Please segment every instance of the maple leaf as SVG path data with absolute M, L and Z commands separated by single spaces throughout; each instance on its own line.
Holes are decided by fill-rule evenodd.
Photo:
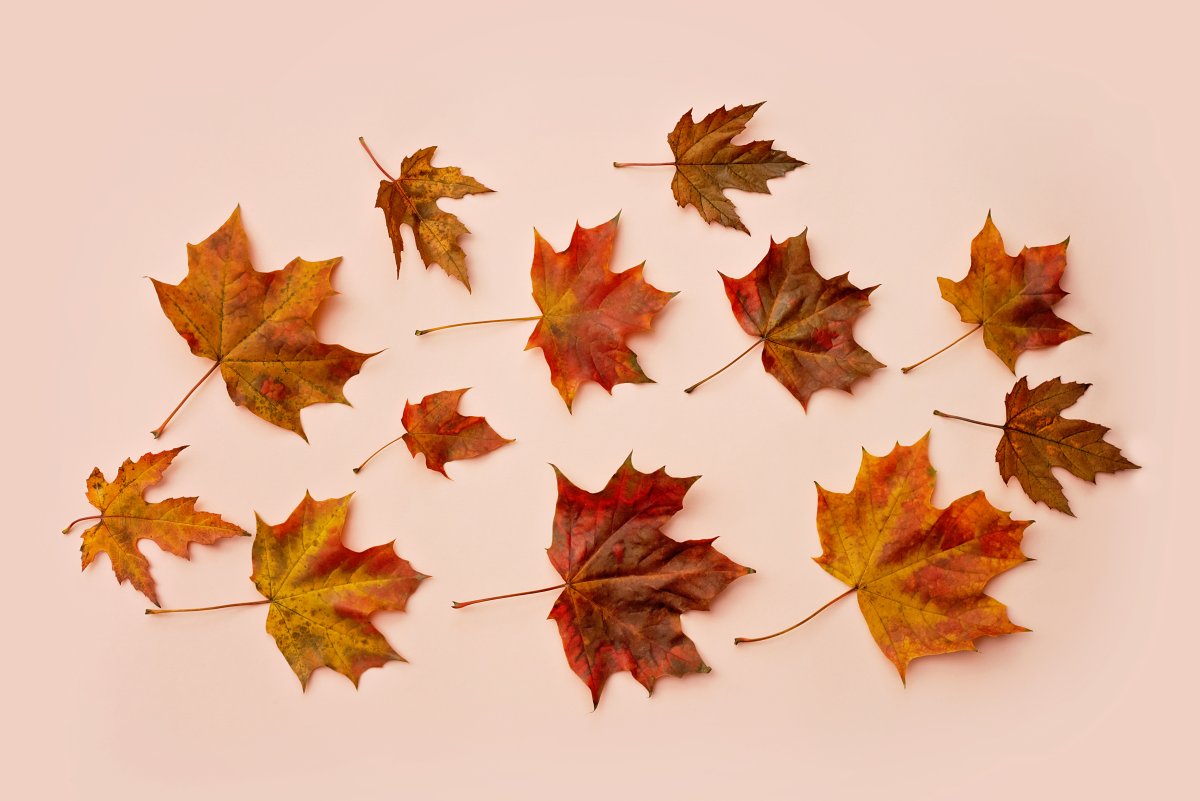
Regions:
M 1062 417 L 1062 411 L 1075 404 L 1091 385 L 1054 379 L 1045 382 L 1030 390 L 1026 377 L 1021 377 L 1006 397 L 1006 419 L 1003 425 L 987 423 L 934 410 L 935 415 L 1003 430 L 995 455 L 1003 480 L 1007 483 L 1015 476 L 1028 498 L 1074 517 L 1060 483 L 1051 468 L 1064 468 L 1076 476 L 1094 484 L 1097 473 L 1111 473 L 1140 467 L 1123 456 L 1119 449 L 1103 439 L 1110 429 L 1088 421 Z
M 578 488 L 555 467 L 558 491 L 549 559 L 564 581 L 553 587 L 454 604 L 456 609 L 480 602 L 562 589 L 549 615 L 557 623 L 569 665 L 588 687 L 596 706 L 606 681 L 611 674 L 628 670 L 648 692 L 662 676 L 709 672 L 691 639 L 683 633 L 680 616 L 687 611 L 708 609 L 714 598 L 736 579 L 755 571 L 734 563 L 712 547 L 713 538 L 680 542 L 664 535 L 660 529 L 682 508 L 684 495 L 698 477 L 680 478 L 669 476 L 663 468 L 647 475 L 634 468 L 631 455 L 598 494 Z
M 198 245 L 188 245 L 189 274 L 176 286 L 151 279 L 164 312 L 195 355 L 214 360 L 213 365 L 153 434 L 157 438 L 194 391 L 219 367 L 232 400 L 268 422 L 297 433 L 307 441 L 300 419 L 300 409 L 316 403 L 348 403 L 341 389 L 371 355 L 319 342 L 312 320 L 322 302 L 334 294 L 329 278 L 340 257 L 315 263 L 296 258 L 280 270 L 266 273 L 255 271 L 248 256 L 249 246 L 238 206 L 222 227 Z
M 815 561 L 850 589 L 793 626 L 766 637 L 736 639 L 736 643 L 760 641 L 791 631 L 845 596 L 857 594 L 859 605 L 875 642 L 904 678 L 911 660 L 924 656 L 974 649 L 977 639 L 1027 630 L 1010 622 L 1004 605 L 982 592 L 991 578 L 1028 560 L 1020 550 L 1022 535 L 1031 521 L 1012 520 L 1008 513 L 995 509 L 979 491 L 954 500 L 945 510 L 932 505 L 936 474 L 929 460 L 928 434 L 912 446 L 897 445 L 887 456 L 877 457 L 865 451 L 854 487 L 850 493 L 833 493 L 818 485 L 817 525 L 823 552 Z
M 402 416 L 402 422 L 406 432 L 378 449 L 352 472 L 358 473 L 373 458 L 395 442 L 403 440 L 413 457 L 423 453 L 428 468 L 448 477 L 444 468 L 447 462 L 480 457 L 514 441 L 501 437 L 481 416 L 462 416 L 457 410 L 462 397 L 469 389 L 438 392 L 425 396 L 418 405 L 406 401 Z
M 974 325 L 972 329 L 930 356 L 902 370 L 907 373 L 981 329 L 985 345 L 998 356 L 1014 374 L 1017 357 L 1027 350 L 1051 347 L 1086 333 L 1056 315 L 1052 307 L 1069 294 L 1058 285 L 1066 269 L 1066 252 L 1069 239 L 1055 245 L 1026 247 L 1015 257 L 1007 255 L 1002 238 L 989 213 L 984 226 L 972 242 L 970 267 L 967 276 L 958 282 L 942 277 L 938 278 L 942 297 L 958 309 L 962 321 Z
M 465 253 L 458 240 L 470 231 L 456 216 L 439 208 L 436 202 L 441 199 L 460 199 L 468 195 L 494 192 L 456 167 L 433 167 L 432 160 L 437 147 L 424 148 L 403 160 L 399 178 L 393 178 L 374 156 L 362 136 L 360 143 L 371 159 L 387 179 L 380 184 L 375 206 L 383 211 L 396 262 L 396 271 L 399 278 L 403 250 L 402 227 L 409 226 L 421 257 L 427 269 L 436 263 L 450 276 L 471 290 Z
M 385 611 L 404 612 L 408 600 L 426 577 L 394 553 L 394 541 L 359 551 L 346 548 L 341 540 L 352 496 L 315 501 L 309 493 L 284 522 L 273 526 L 257 517 L 257 532 L 252 546 L 252 582 L 265 599 L 186 609 L 148 609 L 146 614 L 171 614 L 270 604 L 265 626 L 305 689 L 314 670 L 326 666 L 346 676 L 357 686 L 364 671 L 394 661 L 405 661 L 371 622 L 371 615 Z
M 696 123 L 690 110 L 683 115 L 667 138 L 675 160 L 671 162 L 641 163 L 614 162 L 614 167 L 675 166 L 672 191 L 680 208 L 695 207 L 705 221 L 749 233 L 738 215 L 734 205 L 724 194 L 727 189 L 769 194 L 768 181 L 782 176 L 805 163 L 773 147 L 773 140 L 761 140 L 735 145 L 731 140 L 742 133 L 755 112 L 764 104 L 760 102 L 749 106 L 737 106 L 728 110 L 723 106 Z
M 653 383 L 640 367 L 635 353 L 625 344 L 628 336 L 651 330 L 652 319 L 676 293 L 659 291 L 643 279 L 644 263 L 616 274 L 609 268 L 616 236 L 619 214 L 611 220 L 591 229 L 576 225 L 569 247 L 560 253 L 536 231 L 532 271 L 533 296 L 542 315 L 475 321 L 416 330 L 418 336 L 449 328 L 490 323 L 537 321 L 525 349 L 541 348 L 551 372 L 551 381 L 570 410 L 579 388 L 589 380 L 600 384 L 608 393 L 619 383 Z
M 85 570 L 100 554 L 106 554 L 119 583 L 127 582 L 157 605 L 159 601 L 149 562 L 137 546 L 140 540 L 149 539 L 166 552 L 188 559 L 190 543 L 209 545 L 225 538 L 250 535 L 239 527 L 221 519 L 219 515 L 195 510 L 196 497 L 173 498 L 150 503 L 142 497 L 145 491 L 159 483 L 174 459 L 187 446 L 182 446 L 171 450 L 143 455 L 136 463 L 126 458 L 111 483 L 96 467 L 87 480 L 86 497 L 101 514 L 77 519 L 62 530 L 66 535 L 77 522 L 99 520 L 82 533 L 82 566 Z
M 849 391 L 855 381 L 884 366 L 853 339 L 853 323 L 870 304 L 869 296 L 876 286 L 860 290 L 848 281 L 848 273 L 827 280 L 812 267 L 806 231 L 781 243 L 770 242 L 768 253 L 750 273 L 739 279 L 720 274 L 735 317 L 744 330 L 758 340 L 727 365 L 684 391 L 690 393 L 763 344 L 762 364 L 805 408 L 814 391 L 827 387 Z

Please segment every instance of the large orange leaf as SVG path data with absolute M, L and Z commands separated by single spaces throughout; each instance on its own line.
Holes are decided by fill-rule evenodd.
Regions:
M 910 661 L 920 657 L 975 649 L 977 639 L 1025 631 L 1009 621 L 1004 605 L 984 593 L 985 586 L 993 577 L 1027 560 L 1019 547 L 1029 521 L 1018 521 L 992 506 L 980 491 L 953 501 L 945 510 L 932 505 L 936 474 L 929 460 L 927 435 L 910 447 L 897 445 L 890 454 L 879 458 L 864 451 L 861 468 L 850 493 L 833 493 L 818 485 L 817 525 L 823 552 L 816 560 L 825 570 L 851 588 L 838 599 L 856 593 L 860 608 L 875 642 L 904 678 Z M 737 639 L 738 643 L 756 641 L 776 636 Z
M 97 467 L 87 479 L 86 497 L 101 514 L 82 518 L 65 527 L 65 534 L 80 520 L 99 520 L 84 532 L 81 539 L 82 567 L 86 569 L 100 554 L 106 554 L 119 583 L 127 582 L 157 605 L 159 601 L 149 562 L 137 546 L 140 540 L 149 539 L 164 551 L 188 559 L 191 543 L 209 545 L 225 538 L 250 535 L 239 527 L 221 519 L 219 515 L 195 510 L 196 497 L 183 497 L 148 503 L 143 496 L 146 491 L 159 483 L 174 459 L 186 446 L 167 451 L 146 454 L 135 462 L 127 459 L 122 463 L 113 481 L 109 482 Z
M 684 612 L 709 609 L 712 600 L 734 580 L 755 571 L 734 563 L 712 547 L 713 538 L 681 542 L 667 537 L 660 529 L 682 508 L 684 496 L 697 477 L 675 478 L 661 469 L 647 475 L 635 469 L 630 456 L 600 492 L 592 493 L 577 487 L 556 468 L 558 498 L 548 556 L 564 583 L 532 592 L 562 590 L 549 615 L 556 621 L 570 666 L 589 688 L 595 706 L 610 674 L 628 670 L 649 692 L 660 677 L 709 672 L 691 639 L 683 633 L 680 617 Z M 457 609 L 481 601 L 454 604 Z
M 860 289 L 849 282 L 847 273 L 827 280 L 812 267 L 806 232 L 777 244 L 772 239 L 767 254 L 751 272 L 739 279 L 721 275 L 735 318 L 745 331 L 759 340 L 735 359 L 734 363 L 763 343 L 762 365 L 805 407 L 814 392 L 825 387 L 850 391 L 853 383 L 884 366 L 853 339 L 853 324 L 870 305 L 869 296 L 877 286 Z M 705 379 L 685 390 L 690 392 L 709 379 Z
M 447 462 L 480 457 L 514 441 L 500 436 L 482 416 L 464 416 L 458 412 L 459 402 L 468 390 L 464 388 L 427 395 L 417 405 L 406 401 L 402 416 L 405 433 L 382 446 L 354 470 L 356 474 L 379 453 L 397 441 L 403 440 L 413 457 L 424 454 L 426 467 L 448 477 L 444 467 Z
M 439 199 L 460 199 L 468 195 L 489 193 L 493 191 L 455 167 L 433 167 L 432 160 L 437 147 L 425 147 L 403 160 L 399 177 L 394 179 L 383 167 L 360 136 L 360 143 L 387 180 L 381 181 L 375 206 L 383 211 L 389 236 L 392 243 L 398 277 L 400 270 L 403 248 L 402 227 L 410 227 L 419 253 L 427 269 L 436 263 L 449 275 L 471 289 L 465 253 L 458 240 L 470 231 L 455 215 L 438 208 Z
M 334 293 L 329 278 L 340 257 L 315 263 L 296 258 L 279 271 L 265 273 L 254 270 L 249 257 L 249 244 L 238 207 L 220 229 L 198 245 L 188 245 L 188 275 L 176 286 L 152 279 L 163 311 L 195 355 L 214 360 L 214 365 L 154 433 L 157 438 L 194 389 L 219 368 L 232 400 L 267 421 L 305 437 L 299 410 L 315 403 L 348 403 L 342 388 L 371 355 L 319 342 L 312 319 L 322 303 Z
M 619 383 L 652 383 L 626 342 L 629 335 L 649 331 L 654 317 L 676 293 L 662 292 L 643 280 L 643 263 L 619 273 L 612 272 L 610 268 L 619 216 L 592 229 L 576 226 L 569 246 L 560 253 L 536 231 L 532 272 L 533 297 L 542 313 L 538 316 L 496 319 L 446 325 L 415 331 L 418 336 L 449 328 L 487 323 L 533 321 L 537 322 L 525 348 L 541 348 L 549 367 L 552 382 L 570 410 L 579 388 L 588 381 L 599 383 L 608 392 Z
M 995 457 L 1005 483 L 1015 476 L 1027 496 L 1052 508 L 1073 516 L 1061 484 L 1053 474 L 1052 468 L 1062 468 L 1093 484 L 1098 473 L 1111 473 L 1140 467 L 1123 456 L 1118 448 L 1104 440 L 1109 428 L 1088 421 L 1062 417 L 1062 411 L 1075 404 L 1091 384 L 1063 381 L 1057 378 L 1044 382 L 1031 390 L 1025 377 L 1021 377 L 1006 397 L 1006 419 L 1003 425 L 982 422 L 938 411 L 933 414 L 999 429 L 1003 432 Z
M 733 144 L 732 140 L 740 134 L 763 103 L 737 107 L 728 110 L 723 106 L 696 123 L 690 110 L 683 115 L 667 138 L 675 161 L 660 163 L 613 163 L 617 167 L 650 166 L 675 166 L 671 189 L 680 208 L 695 207 L 705 221 L 749 233 L 739 216 L 734 205 L 724 194 L 727 189 L 769 194 L 768 181 L 805 164 L 773 146 L 773 140 L 758 140 L 743 144 Z
M 1002 238 L 989 213 L 984 226 L 971 244 L 971 263 L 966 277 L 956 282 L 944 277 L 938 277 L 942 297 L 957 308 L 963 322 L 975 326 L 950 345 L 955 344 L 976 331 L 982 330 L 985 345 L 1014 373 L 1017 359 L 1024 351 L 1051 347 L 1086 333 L 1056 315 L 1052 308 L 1068 294 L 1059 286 L 1066 267 L 1067 240 L 1055 245 L 1022 248 L 1017 256 L 1008 256 Z M 903 369 L 906 373 L 931 357 Z
M 394 661 L 404 661 L 370 620 L 375 613 L 386 611 L 404 612 L 408 600 L 426 577 L 396 555 L 392 542 L 357 551 L 346 548 L 342 539 L 352 496 L 316 501 L 308 494 L 285 521 L 273 526 L 259 518 L 252 550 L 252 581 L 264 599 L 185 609 L 147 610 L 148 615 L 193 612 L 270 604 L 265 626 L 305 689 L 314 670 L 327 666 L 349 678 L 357 686 L 364 671 Z

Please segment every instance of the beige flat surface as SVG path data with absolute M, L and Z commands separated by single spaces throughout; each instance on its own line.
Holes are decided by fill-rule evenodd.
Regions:
M 4 51 L 3 189 L 6 373 L 3 779 L 22 798 L 651 799 L 1179 797 L 1192 782 L 1196 705 L 1194 464 L 1195 324 L 1183 325 L 1195 296 L 1197 18 L 1175 3 L 1139 2 L 1121 14 L 1086 3 L 901 5 L 686 3 L 527 4 L 383 3 L 327 11 L 328 4 L 197 3 L 173 9 L 120 2 L 9 8 Z M 356 548 L 396 538 L 398 552 L 432 576 L 405 614 L 378 621 L 408 663 L 368 672 L 360 690 L 322 670 L 304 695 L 253 608 L 175 618 L 144 617 L 145 601 L 101 564 L 79 575 L 76 537 L 57 536 L 64 522 L 88 512 L 82 482 L 95 464 L 111 473 L 125 456 L 191 443 L 156 496 L 189 495 L 244 526 L 283 519 L 309 488 L 318 499 L 357 491 L 348 540 Z M 818 552 L 812 481 L 839 491 L 852 485 L 862 446 L 879 454 L 932 428 L 939 504 L 979 488 L 998 506 L 1035 519 L 1026 548 L 1036 559 L 991 586 L 1031 634 L 982 643 L 981 652 L 916 662 L 905 689 L 873 643 L 854 603 L 842 603 L 786 639 L 735 649 L 731 640 L 791 623 L 842 590 L 808 558 Z M 680 539 L 718 535 L 724 553 L 759 570 L 684 624 L 714 672 L 660 683 L 652 699 L 626 674 L 611 680 L 597 712 L 565 662 L 545 595 L 453 611 L 449 601 L 542 586 L 558 580 L 545 557 L 555 493 L 550 461 L 583 486 L 598 489 L 631 449 L 640 468 L 703 475 L 667 532 Z M 293 257 L 344 257 L 320 335 L 359 350 L 385 349 L 346 388 L 353 404 L 304 411 L 311 446 L 233 406 L 217 381 L 200 390 L 159 443 L 147 434 L 205 368 L 165 321 L 145 275 L 176 282 L 186 273 L 184 245 L 211 233 L 240 202 L 259 269 L 276 269 Z M 1063 316 L 1094 334 L 1020 360 L 1020 373 L 1093 382 L 1074 414 L 1112 426 L 1112 440 L 1145 469 L 1088 484 L 1065 478 L 1078 520 L 1035 506 L 996 475 L 993 432 L 931 417 L 933 407 L 995 420 L 1013 379 L 976 337 L 907 377 L 896 370 L 963 332 L 934 279 L 965 274 L 969 243 L 990 208 L 1011 249 L 1071 239 Z M 413 338 L 414 327 L 534 312 L 528 284 L 533 226 L 562 248 L 576 219 L 593 226 L 622 210 L 616 269 L 645 261 L 650 282 L 681 293 L 635 348 L 657 386 L 586 387 L 569 417 L 537 352 L 522 352 L 529 323 Z M 888 366 L 849 395 L 821 392 L 807 413 L 751 359 L 689 397 L 679 391 L 749 344 L 730 313 L 716 271 L 742 275 L 778 240 L 808 227 L 817 269 L 879 288 L 857 338 Z M 668 158 L 664 137 L 684 109 L 769 100 L 750 129 L 810 163 L 759 196 L 732 194 L 754 236 L 711 227 L 672 202 L 669 170 L 613 170 L 611 161 Z M 424 145 L 499 191 L 446 205 L 468 224 L 474 295 L 410 257 L 398 281 L 374 196 L 379 176 L 355 142 L 362 134 L 389 166 Z M 449 482 L 394 448 L 358 477 L 349 468 L 398 430 L 403 400 L 470 385 L 464 406 L 519 442 L 482 460 L 451 465 Z M 249 542 L 231 542 L 182 561 L 146 546 L 167 605 L 250 600 Z

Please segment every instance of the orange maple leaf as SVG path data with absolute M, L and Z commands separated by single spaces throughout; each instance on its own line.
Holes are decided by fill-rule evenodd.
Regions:
M 1015 520 L 989 503 L 981 491 L 954 500 L 945 510 L 932 505 L 936 476 L 928 456 L 928 434 L 912 446 L 897 445 L 890 454 L 879 458 L 863 451 L 862 464 L 851 493 L 833 493 L 818 485 L 817 525 L 823 552 L 815 561 L 850 589 L 796 624 L 774 634 L 753 638 L 737 638 L 736 643 L 761 641 L 791 631 L 843 598 L 855 593 L 872 636 L 904 680 L 909 663 L 919 657 L 976 649 L 975 640 L 1027 630 L 1010 622 L 1005 606 L 982 592 L 991 578 L 1028 560 L 1019 547 L 1029 521 Z

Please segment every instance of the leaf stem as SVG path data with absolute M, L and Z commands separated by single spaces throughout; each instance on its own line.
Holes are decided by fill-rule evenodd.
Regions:
M 62 529 L 62 534 L 68 534 L 73 527 L 77 524 L 85 521 L 102 519 L 104 516 L 100 514 L 82 517 L 77 519 L 68 524 L 67 526 Z
M 614 161 L 612 165 L 616 168 L 635 167 L 677 166 L 675 162 L 618 162 Z
M 990 427 L 1003 430 L 1007 430 L 1007 426 L 980 421 L 969 418 L 942 412 L 939 410 L 934 410 L 933 413 L 935 416 L 967 422 L 982 426 Z
M 369 456 L 357 467 L 353 469 L 353 473 L 358 474 L 363 468 L 369 462 L 376 456 L 391 445 L 400 440 L 405 436 L 405 434 L 401 434 L 376 450 Z
M 542 319 L 542 315 L 534 316 L 506 318 L 473 321 L 439 326 L 426 329 L 419 329 L 415 331 L 415 336 L 420 336 L 437 331 L 459 327 L 477 325 L 497 323 L 514 322 L 534 321 Z
M 925 358 L 913 364 L 901 369 L 902 373 L 906 374 L 913 370 L 917 367 L 929 361 L 955 345 L 982 328 L 984 324 L 980 323 L 947 345 Z
M 221 361 L 216 361 L 212 366 L 186 394 L 174 409 L 170 413 L 159 427 L 150 433 L 155 439 L 159 438 L 168 424 L 192 395 L 208 378 L 220 365 Z
M 744 643 L 759 642 L 783 635 L 797 628 L 812 619 L 831 606 L 855 592 L 858 587 L 851 587 L 850 589 L 828 602 L 806 617 L 793 625 L 772 634 L 758 637 L 750 638 L 739 637 L 734 640 L 735 645 Z
M 153 609 L 149 608 L 145 609 L 145 614 L 150 615 L 181 613 L 209 611 L 237 607 L 241 607 L 263 605 L 272 602 L 267 599 L 259 599 L 261 600 L 231 603 L 217 605 L 204 607 L 169 609 Z
M 765 339 L 759 338 L 744 351 L 720 369 L 685 389 L 684 392 L 690 394 L 701 385 L 714 378 L 737 362 L 745 356 L 749 354 L 752 350 L 765 341 Z
M 497 600 L 518 597 L 547 592 L 560 589 L 566 587 L 566 583 L 556 585 L 534 590 L 500 595 L 478 599 L 466 602 L 452 602 L 452 608 L 458 609 L 475 604 Z
M 396 179 L 386 170 L 375 156 L 365 141 L 365 138 L 360 136 L 358 139 L 362 147 L 375 165 L 385 177 L 386 176 L 391 182 L 396 183 Z

